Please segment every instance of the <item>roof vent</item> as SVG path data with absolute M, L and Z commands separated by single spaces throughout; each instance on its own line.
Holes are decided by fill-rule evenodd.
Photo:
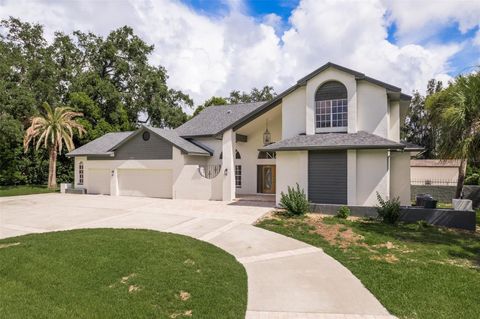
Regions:
M 227 114 L 231 114 L 233 112 L 231 110 L 227 110 Z

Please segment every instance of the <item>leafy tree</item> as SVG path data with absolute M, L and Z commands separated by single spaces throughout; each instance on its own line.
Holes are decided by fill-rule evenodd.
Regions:
M 432 120 L 438 128 L 438 142 L 437 146 L 439 157 L 447 159 L 461 159 L 461 164 L 459 170 L 459 175 L 456 192 L 456 198 L 460 198 L 464 182 L 466 166 L 468 160 L 476 161 L 480 155 L 480 70 L 467 75 L 460 75 L 447 88 L 436 93 L 428 97 L 426 101 L 427 110 L 431 113 Z
M 73 141 L 73 136 L 75 131 L 81 136 L 85 131 L 82 125 L 78 123 L 75 118 L 83 115 L 82 113 L 74 112 L 72 108 L 68 107 L 57 107 L 52 109 L 48 103 L 44 103 L 43 107 L 46 113 L 32 118 L 30 127 L 26 130 L 23 144 L 26 153 L 29 148 L 29 144 L 33 141 L 37 150 L 42 146 L 49 151 L 49 165 L 48 188 L 56 188 L 56 168 L 57 154 L 62 153 L 64 143 L 68 151 L 72 151 L 75 147 Z
M 42 25 L 24 22 L 14 17 L 0 21 L 0 125 L 0 131 L 10 138 L 0 138 L 0 184 L 5 185 L 23 183 L 45 183 L 46 179 L 45 168 L 48 163 L 49 153 L 41 150 L 24 152 L 20 135 L 29 124 L 29 119 L 42 113 L 42 103 L 46 102 L 50 105 L 70 105 L 75 111 L 85 114 L 79 121 L 88 133 L 80 137 L 75 135 L 73 142 L 77 145 L 82 145 L 109 132 L 134 130 L 142 121 L 155 126 L 173 128 L 182 124 L 188 119 L 184 109 L 192 107 L 193 103 L 189 96 L 180 91 L 169 88 L 166 83 L 168 76 L 166 70 L 161 66 L 152 65 L 148 60 L 154 48 L 138 37 L 130 27 L 123 27 L 113 31 L 105 37 L 79 31 L 68 34 L 57 32 L 50 43 L 45 40 Z M 58 154 L 58 165 L 59 181 L 70 181 L 73 169 L 73 161 L 62 154 Z
M 435 127 L 432 122 L 430 113 L 425 106 L 425 101 L 429 96 L 442 90 L 442 82 L 431 79 L 427 85 L 426 97 L 422 96 L 418 91 L 414 91 L 407 115 L 405 124 L 402 128 L 402 138 L 408 142 L 416 144 L 426 148 L 422 155 L 425 158 L 436 158 L 436 148 L 435 144 L 436 140 L 436 132 Z
M 0 183 L 5 183 L 9 182 L 13 184 L 19 184 L 26 181 L 24 176 L 20 173 L 18 166 L 17 158 L 21 157 L 22 153 L 21 148 L 16 147 L 22 142 L 23 128 L 21 123 L 8 114 L 0 114 Z
M 198 106 L 193 114 L 195 116 L 209 106 L 214 105 L 219 105 L 236 104 L 257 102 L 268 101 L 274 98 L 276 94 L 273 88 L 274 87 L 266 86 L 261 89 L 253 88 L 249 93 L 245 92 L 241 92 L 237 90 L 231 91 L 228 97 L 219 97 L 213 96 L 207 100 L 201 105 Z
M 207 100 L 201 105 L 197 107 L 193 114 L 193 116 L 195 116 L 209 106 L 216 105 L 224 105 L 228 104 L 228 102 L 226 98 L 213 96 L 211 98 Z
M 250 93 L 237 91 L 238 90 L 231 91 L 229 97 L 226 98 L 229 104 L 249 103 L 254 102 L 268 101 L 274 98 L 276 94 L 272 86 L 266 86 L 261 89 L 253 88 Z

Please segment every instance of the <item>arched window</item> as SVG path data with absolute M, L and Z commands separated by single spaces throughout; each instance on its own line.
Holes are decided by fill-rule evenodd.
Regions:
M 241 159 L 241 156 L 239 152 L 238 151 L 237 149 L 235 152 L 235 159 Z M 221 152 L 219 158 L 219 159 L 223 159 L 223 152 Z
M 315 117 L 316 131 L 318 132 L 339 131 L 346 131 L 348 124 L 348 110 L 347 89 L 342 83 L 335 81 L 330 81 L 325 83 L 317 89 L 315 96 L 315 111 L 316 119 Z
M 78 185 L 83 185 L 84 181 L 84 165 L 82 161 L 80 163 L 79 161 L 78 174 L 79 174 L 78 177 L 79 177 L 78 181 Z
M 276 159 L 276 152 L 264 151 L 260 151 L 257 158 L 260 159 Z

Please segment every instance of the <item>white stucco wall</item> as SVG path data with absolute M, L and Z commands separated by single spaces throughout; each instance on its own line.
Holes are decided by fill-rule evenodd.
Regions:
M 289 186 L 295 186 L 297 182 L 308 196 L 308 151 L 287 151 L 283 152 L 277 152 L 277 180 L 276 203 L 278 204 L 280 200 L 280 196 L 281 192 L 287 192 Z
M 459 171 L 458 167 L 411 167 L 410 172 L 411 180 L 415 182 L 426 181 L 431 181 L 433 185 L 435 181 L 445 181 L 443 182 L 450 181 L 454 186 L 458 179 L 458 175 Z
M 198 171 L 199 165 L 203 165 L 207 162 L 207 158 L 199 156 L 187 156 L 182 154 L 181 151 L 174 147 L 172 154 L 172 160 L 88 160 L 84 157 L 75 157 L 75 184 L 78 188 L 78 163 L 83 160 L 85 169 L 84 188 L 89 189 L 87 169 L 103 171 L 107 170 L 111 172 L 110 188 L 110 192 L 112 196 L 118 195 L 118 170 L 123 169 L 160 169 L 171 170 L 173 183 L 172 188 L 172 192 L 173 198 L 206 199 L 221 200 L 222 194 L 221 186 L 222 182 L 221 173 L 215 178 L 210 180 L 202 177 Z M 157 186 L 153 184 L 148 186 L 154 188 Z
M 366 81 L 359 81 L 357 84 L 357 97 L 358 101 L 357 114 L 357 129 L 360 131 L 364 131 L 375 134 L 388 139 L 388 131 L 387 108 L 388 104 L 386 90 L 385 88 L 372 84 Z
M 348 132 L 353 133 L 357 132 L 357 82 L 354 76 L 339 70 L 332 68 L 328 68 L 328 69 L 309 80 L 306 85 L 306 101 L 307 107 L 305 120 L 306 134 L 315 134 L 315 93 L 320 86 L 326 82 L 331 81 L 338 81 L 345 85 L 347 90 L 348 102 Z
M 348 205 L 357 205 L 357 150 L 348 150 L 347 153 L 347 201 Z
M 242 188 L 236 188 L 236 193 L 241 194 L 253 194 L 257 193 L 257 165 L 276 165 L 276 159 L 258 159 L 258 149 L 263 148 L 263 136 L 266 126 L 266 121 L 268 117 L 268 129 L 271 134 L 271 138 L 273 142 L 280 141 L 282 138 L 282 106 L 280 105 L 254 120 L 238 130 L 237 133 L 246 135 L 248 139 L 247 142 L 236 142 L 236 149 L 240 152 L 241 160 L 235 159 L 235 165 L 242 165 Z
M 389 174 L 387 164 L 387 158 L 388 152 L 385 150 L 358 150 L 356 153 L 357 185 L 356 183 L 357 193 L 357 205 L 366 206 L 374 206 L 378 203 L 376 197 L 377 190 L 381 194 L 383 198 L 389 198 Z
M 400 130 L 401 126 L 400 119 L 400 105 L 399 101 L 392 101 L 389 103 L 388 116 L 388 128 L 389 126 L 388 135 L 388 139 L 389 139 L 396 142 L 400 142 Z
M 410 205 L 410 194 L 411 190 L 410 173 L 410 152 L 390 152 L 390 198 L 400 197 L 399 198 L 402 205 Z
M 306 132 L 306 87 L 301 87 L 286 96 L 282 100 L 282 125 L 283 129 L 282 134 L 282 139 L 289 138 Z

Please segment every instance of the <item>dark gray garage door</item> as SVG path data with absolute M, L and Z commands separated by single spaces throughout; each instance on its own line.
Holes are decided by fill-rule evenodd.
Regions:
M 314 203 L 329 204 L 347 204 L 347 151 L 309 151 L 308 170 L 308 190 L 309 200 Z

